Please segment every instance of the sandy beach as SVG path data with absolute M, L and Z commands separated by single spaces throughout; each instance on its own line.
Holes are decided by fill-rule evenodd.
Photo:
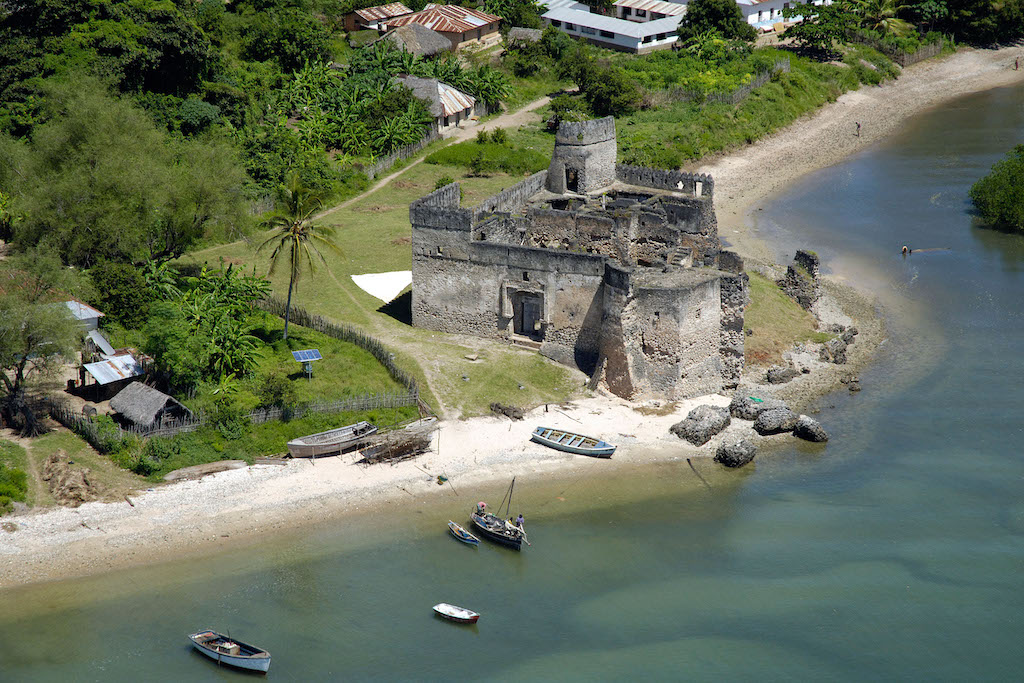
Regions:
M 413 497 L 424 501 L 442 491 L 435 478 L 442 473 L 462 489 L 515 475 L 536 477 L 551 473 L 595 474 L 637 463 L 711 456 L 720 441 L 753 434 L 749 422 L 737 421 L 707 445 L 696 449 L 667 431 L 698 404 L 728 405 L 729 397 L 719 395 L 680 402 L 670 412 L 650 403 L 640 410 L 615 397 L 597 396 L 562 406 L 537 407 L 521 423 L 495 417 L 443 422 L 435 436 L 435 449 L 418 458 L 391 466 L 358 466 L 355 455 L 247 467 L 139 492 L 130 503 L 89 503 L 77 508 L 50 509 L 4 518 L 5 530 L 0 531 L 0 588 L 98 573 L 121 567 L 180 558 L 183 552 L 212 552 L 225 543 L 245 543 L 248 539 Z M 896 131 L 906 118 L 961 95 L 1024 82 L 1024 71 L 1013 72 L 1012 65 L 1020 47 L 997 50 L 969 50 L 908 68 L 897 82 L 853 92 L 769 138 L 698 166 L 716 178 L 716 206 L 721 233 L 743 257 L 766 265 L 773 260 L 774 252 L 748 226 L 747 215 L 756 203 L 768 199 L 800 176 L 829 166 Z M 871 351 L 885 336 L 869 299 L 826 282 L 830 298 L 862 329 L 848 366 L 816 365 L 812 357 L 795 359 L 812 370 L 776 394 L 800 406 L 870 359 Z M 531 430 L 539 424 L 603 436 L 619 446 L 612 463 L 559 453 L 528 441 Z M 862 135 L 853 135 L 859 121 Z

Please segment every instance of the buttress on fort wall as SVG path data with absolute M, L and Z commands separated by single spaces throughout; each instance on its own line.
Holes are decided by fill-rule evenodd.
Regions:
M 743 312 L 748 301 L 747 280 L 740 257 L 721 249 L 713 204 L 714 182 L 710 176 L 616 164 L 614 118 L 560 124 L 551 166 L 472 208 L 462 208 L 458 183 L 441 188 L 410 205 L 413 259 L 412 320 L 416 327 L 504 340 L 534 348 L 552 359 L 579 368 L 616 395 L 632 399 L 658 398 L 676 400 L 735 388 L 743 368 Z

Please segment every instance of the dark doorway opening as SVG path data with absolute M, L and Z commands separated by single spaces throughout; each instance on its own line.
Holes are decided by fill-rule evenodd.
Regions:
M 579 179 L 577 170 L 567 168 L 565 170 L 566 190 L 571 192 L 578 193 L 579 189 Z
M 512 294 L 513 316 L 513 333 L 537 341 L 541 341 L 543 336 L 542 332 L 543 304 L 541 295 L 527 292 L 516 292 Z

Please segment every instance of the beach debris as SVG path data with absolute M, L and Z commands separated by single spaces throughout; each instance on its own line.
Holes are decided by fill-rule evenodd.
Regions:
M 470 378 L 469 377 L 468 375 L 463 374 L 462 376 L 462 380 L 466 382 L 468 382 Z
M 799 376 L 800 372 L 793 368 L 787 367 L 774 366 L 766 372 L 766 381 L 771 384 L 781 384 L 786 383 Z
M 733 468 L 744 466 L 753 460 L 756 454 L 756 446 L 754 442 L 748 439 L 731 442 L 724 442 L 717 448 L 714 460 L 726 467 Z
M 809 441 L 818 443 L 827 442 L 829 438 L 827 433 L 818 421 L 806 415 L 800 415 L 793 431 L 794 436 Z
M 706 405 L 702 405 L 692 409 L 685 419 L 670 427 L 670 432 L 696 446 L 704 445 L 714 436 L 726 428 L 731 422 L 730 413 L 727 408 Z
M 70 463 L 64 450 L 58 450 L 46 459 L 43 468 L 42 479 L 48 483 L 51 494 L 59 505 L 70 507 L 78 507 L 83 503 L 97 499 L 99 495 L 97 488 L 89 479 L 90 470 L 86 468 L 74 467 Z
M 435 419 L 421 422 L 417 422 L 403 429 L 377 434 L 373 439 L 373 444 L 361 450 L 362 457 L 356 464 L 374 464 L 386 462 L 393 464 L 414 458 L 428 450 L 431 444 L 433 431 L 438 427 Z
M 465 359 L 472 362 L 476 362 L 479 358 L 478 354 L 468 354 L 464 356 Z
M 2 530 L 9 533 L 13 533 L 18 530 L 18 525 L 12 522 L 3 522 L 0 526 Z
M 199 479 L 208 475 L 229 470 L 245 468 L 249 465 L 243 460 L 226 460 L 186 467 L 175 470 L 169 473 L 162 478 L 169 482 Z
M 490 403 L 490 410 L 497 415 L 505 416 L 514 421 L 520 421 L 524 419 L 524 411 L 520 408 L 513 406 L 503 404 L 499 402 Z
M 776 409 L 766 410 L 760 413 L 755 420 L 753 427 L 759 434 L 764 435 L 774 434 L 792 431 L 795 427 L 799 418 L 794 412 L 787 408 L 774 408 Z

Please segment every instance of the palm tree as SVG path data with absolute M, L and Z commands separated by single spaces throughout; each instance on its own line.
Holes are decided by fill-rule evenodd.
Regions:
M 281 259 L 286 256 L 290 273 L 283 339 L 287 339 L 291 303 L 293 290 L 307 265 L 311 275 L 315 269 L 314 255 L 326 264 L 326 260 L 320 250 L 320 245 L 342 253 L 331 239 L 334 233 L 333 227 L 313 225 L 309 220 L 322 205 L 321 198 L 303 184 L 297 173 L 293 174 L 287 186 L 282 188 L 281 196 L 283 208 L 262 223 L 274 231 L 257 249 L 257 253 L 271 243 L 277 243 L 270 255 L 271 264 L 268 275 L 273 275 Z
M 896 16 L 906 10 L 908 6 L 899 0 L 853 0 L 855 12 L 861 16 L 862 22 L 867 28 L 877 31 L 884 36 L 890 34 L 900 37 L 908 35 L 912 31 L 913 27 L 910 23 Z

